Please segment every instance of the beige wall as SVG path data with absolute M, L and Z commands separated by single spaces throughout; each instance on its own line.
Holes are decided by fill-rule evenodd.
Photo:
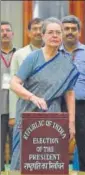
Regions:
M 13 42 L 15 47 L 19 48 L 23 46 L 23 8 L 22 4 L 23 6 L 23 1 L 1 1 L 1 20 L 6 20 L 10 22 L 11 22 L 12 26 L 13 26 L 14 36 Z

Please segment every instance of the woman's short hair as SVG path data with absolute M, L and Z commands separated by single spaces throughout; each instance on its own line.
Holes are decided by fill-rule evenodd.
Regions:
M 54 17 L 50 17 L 50 18 L 45 19 L 42 26 L 42 33 L 44 34 L 46 32 L 46 28 L 48 24 L 52 23 L 56 23 L 60 25 L 61 26 L 62 26 L 61 23 L 62 22 L 58 19 Z

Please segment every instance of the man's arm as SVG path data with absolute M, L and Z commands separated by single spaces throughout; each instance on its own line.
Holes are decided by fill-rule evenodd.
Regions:
M 69 127 L 70 139 L 72 139 L 74 137 L 75 133 L 75 94 L 73 90 L 68 90 L 70 91 L 67 91 L 65 95 L 65 99 L 67 107 L 67 108 L 69 115 Z
M 9 93 L 9 125 L 12 126 L 15 124 L 15 120 L 16 110 L 16 105 L 18 97 L 13 91 L 12 92 L 10 88 Z M 18 51 L 16 51 L 13 56 L 12 59 L 10 70 L 10 74 L 11 78 L 15 75 L 19 68 L 18 64 L 18 60 L 19 56 Z

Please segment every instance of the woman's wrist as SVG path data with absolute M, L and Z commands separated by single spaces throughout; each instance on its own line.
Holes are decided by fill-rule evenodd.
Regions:
M 34 96 L 34 94 L 30 94 L 28 98 L 29 98 L 29 101 L 31 101 L 33 96 Z
M 75 123 L 75 120 L 69 120 L 69 123 Z

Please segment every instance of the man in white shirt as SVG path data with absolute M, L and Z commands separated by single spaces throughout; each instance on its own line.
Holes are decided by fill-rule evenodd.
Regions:
M 31 20 L 28 25 L 28 35 L 30 39 L 30 44 L 22 48 L 17 51 L 16 52 L 13 56 L 13 58 L 11 64 L 11 77 L 16 74 L 19 68 L 23 61 L 26 57 L 29 54 L 36 49 L 38 49 L 42 47 L 43 45 L 41 30 L 43 22 L 43 20 L 39 18 L 35 18 Z M 18 98 L 15 93 L 10 90 L 9 99 L 9 109 L 10 113 L 9 111 L 10 114 L 9 125 L 12 126 L 15 124 L 15 120 L 16 108 L 16 103 Z

